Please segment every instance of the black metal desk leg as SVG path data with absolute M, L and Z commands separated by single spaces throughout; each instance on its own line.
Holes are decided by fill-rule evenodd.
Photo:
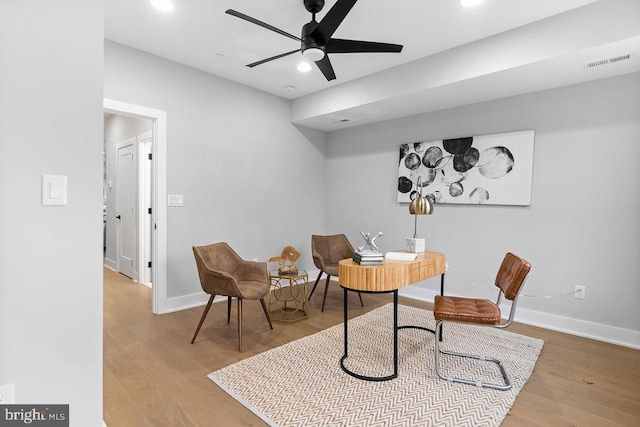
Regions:
M 440 295 L 444 295 L 444 287 L 445 273 L 442 273 L 441 276 L 441 284 Z M 443 337 L 442 328 L 441 326 L 438 336 L 439 341 L 441 342 L 443 341 Z
M 393 327 L 394 339 L 394 375 L 393 373 L 394 379 L 398 374 L 398 290 L 393 291 L 393 297 L 394 323 Z
M 348 292 L 346 288 L 343 288 L 344 295 L 343 300 L 344 308 L 343 306 L 344 320 L 344 354 L 343 359 L 347 357 L 348 355 L 348 340 L 347 336 L 348 332 L 348 321 L 347 306 Z
M 344 292 L 344 347 L 344 353 L 340 360 L 341 369 L 348 374 L 358 379 L 370 381 L 385 381 L 397 378 L 398 374 L 398 329 L 403 328 L 404 327 L 398 327 L 398 290 L 390 291 L 361 291 L 359 292 L 378 293 L 393 293 L 393 329 L 394 327 L 393 335 L 394 369 L 393 374 L 377 377 L 363 375 L 353 372 L 345 366 L 345 361 L 348 356 L 348 316 L 347 312 L 348 308 L 348 292 L 347 288 L 343 288 Z

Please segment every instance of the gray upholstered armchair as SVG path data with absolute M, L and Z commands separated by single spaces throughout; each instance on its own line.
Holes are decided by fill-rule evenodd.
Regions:
M 228 296 L 227 307 L 227 320 L 229 324 L 232 298 L 237 298 L 238 302 L 237 318 L 238 326 L 238 347 L 242 352 L 242 303 L 243 299 L 254 300 L 260 300 L 264 312 L 271 329 L 273 328 L 268 310 L 264 300 L 270 289 L 270 282 L 265 262 L 244 261 L 225 241 L 205 246 L 193 247 L 193 251 L 203 292 L 210 294 L 209 300 L 191 342 L 193 344 L 213 302 L 215 295 Z
M 341 259 L 351 259 L 354 253 L 354 249 L 344 234 L 323 236 L 317 235 L 312 235 L 311 241 L 312 253 L 314 264 L 320 271 L 308 299 L 310 299 L 314 292 L 323 273 L 327 274 L 326 282 L 321 311 L 324 311 L 328 287 L 330 282 L 330 276 L 338 277 L 338 264 Z M 363 304 L 361 294 L 358 293 L 362 306 Z

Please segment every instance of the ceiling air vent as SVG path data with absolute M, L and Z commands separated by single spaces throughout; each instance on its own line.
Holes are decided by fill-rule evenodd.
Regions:
M 617 62 L 630 59 L 630 54 L 623 54 L 625 55 L 620 55 L 608 58 L 598 60 L 590 62 L 585 64 L 585 68 L 588 69 L 604 65 L 611 63 Z
M 624 60 L 630 59 L 630 54 L 625 54 L 627 55 L 622 55 L 610 58 L 609 57 L 609 62 L 611 63 Z

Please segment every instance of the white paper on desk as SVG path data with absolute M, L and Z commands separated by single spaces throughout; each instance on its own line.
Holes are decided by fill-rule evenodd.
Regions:
M 414 253 L 402 252 L 387 252 L 385 255 L 385 259 L 390 260 L 397 260 L 414 261 L 418 255 Z

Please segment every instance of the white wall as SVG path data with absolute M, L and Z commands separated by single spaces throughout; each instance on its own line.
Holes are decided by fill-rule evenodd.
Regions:
M 168 132 L 167 193 L 184 195 L 184 207 L 168 207 L 167 292 L 173 306 L 185 306 L 204 301 L 197 275 L 191 247 L 225 240 L 245 259 L 258 258 L 263 261 L 280 253 L 287 244 L 300 250 L 299 268 L 313 268 L 310 252 L 310 235 L 325 230 L 325 155 L 326 135 L 322 132 L 296 127 L 290 123 L 290 104 L 286 100 L 135 50 L 110 42 L 105 43 L 105 97 L 111 99 L 167 111 Z
M 490 134 L 529 129 L 535 130 L 535 143 L 532 204 L 528 207 L 453 205 L 436 205 L 434 215 L 418 218 L 418 234 L 427 239 L 427 248 L 446 253 L 450 267 L 446 282 L 447 292 L 460 295 L 495 296 L 471 282 L 491 287 L 498 265 L 507 250 L 517 253 L 533 262 L 532 273 L 523 293 L 535 295 L 555 295 L 552 299 L 524 297 L 520 299 L 518 319 L 557 329 L 640 347 L 640 213 L 640 73 L 369 125 L 330 133 L 327 151 L 327 232 L 346 232 L 353 242 L 361 241 L 358 231 L 385 232 L 377 241 L 382 250 L 402 248 L 404 239 L 413 235 L 413 219 L 408 212 L 408 205 L 396 203 L 399 144 L 464 136 Z M 415 297 L 432 298 L 440 283 L 432 280 L 409 289 Z M 586 285 L 586 300 L 580 301 L 567 294 L 573 291 L 576 284 Z
M 71 426 L 102 426 L 102 133 L 103 3 L 97 0 L 70 0 L 53 2 L 37 0 L 3 0 L 0 4 L 0 379 L 0 385 L 15 383 L 16 403 L 50 404 L 70 404 Z M 41 205 L 41 177 L 42 173 L 68 176 L 68 207 L 45 207 Z

